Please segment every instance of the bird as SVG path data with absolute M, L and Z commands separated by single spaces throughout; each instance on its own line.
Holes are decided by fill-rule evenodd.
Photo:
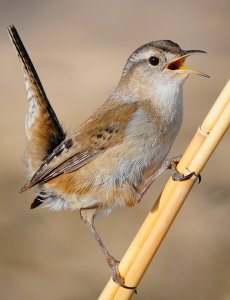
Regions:
M 189 56 L 196 53 L 207 53 L 202 50 L 182 50 L 178 44 L 170 40 L 158 40 L 142 45 L 131 54 L 125 65 L 119 81 L 113 92 L 103 104 L 82 124 L 73 132 L 66 132 L 61 125 L 47 97 L 41 82 L 30 58 L 15 27 L 10 24 L 8 31 L 22 66 L 24 73 L 26 90 L 28 101 L 28 110 L 25 123 L 26 139 L 25 161 L 28 172 L 28 180 L 20 191 L 25 191 L 35 186 L 36 197 L 30 206 L 32 210 L 41 204 L 52 210 L 59 210 L 63 209 L 78 210 L 83 223 L 88 227 L 101 249 L 111 270 L 114 282 L 125 288 L 131 289 L 135 288 L 126 285 L 124 280 L 119 271 L 119 261 L 113 257 L 107 249 L 95 228 L 94 223 L 96 217 L 108 215 L 117 207 L 133 207 L 137 205 L 154 181 L 166 170 L 170 169 L 173 180 L 189 180 L 193 175 L 199 176 L 193 172 L 187 175 L 181 174 L 175 169 L 180 157 L 166 159 L 182 124 L 183 114 L 183 84 L 191 72 L 208 78 L 208 75 L 197 70 L 186 67 L 184 63 Z

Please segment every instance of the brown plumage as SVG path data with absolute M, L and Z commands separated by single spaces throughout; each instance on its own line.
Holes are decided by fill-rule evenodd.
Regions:
M 14 26 L 10 26 L 8 29 L 9 33 L 23 68 L 26 85 L 26 90 L 28 98 L 29 109 L 27 117 L 27 147 L 26 158 L 31 172 L 35 172 L 44 160 L 65 137 L 65 133 L 60 124 L 51 106 L 43 88 L 39 78 L 27 52 Z
M 175 43 L 169 40 L 152 42 L 142 46 L 132 53 L 126 64 L 117 87 L 109 98 L 89 119 L 85 121 L 75 133 L 65 133 L 58 120 L 48 100 L 38 76 L 17 32 L 13 25 L 8 28 L 10 36 L 23 67 L 29 107 L 26 120 L 26 127 L 27 147 L 25 156 L 31 179 L 23 186 L 22 191 L 26 190 L 36 185 L 37 196 L 31 205 L 32 209 L 44 203 L 52 209 L 56 210 L 64 208 L 79 209 L 82 220 L 89 228 L 101 248 L 112 271 L 114 282 L 126 288 L 133 288 L 126 286 L 117 268 L 118 262 L 110 255 L 96 231 L 93 224 L 96 216 L 110 213 L 114 207 L 121 206 L 133 207 L 140 201 L 146 191 L 156 178 L 171 165 L 171 160 L 165 159 L 181 126 L 183 110 L 182 101 L 182 86 L 189 73 L 205 74 L 186 68 L 183 64 L 186 57 L 195 52 L 204 52 L 199 50 L 183 50 Z M 178 175 L 174 177 L 178 180 L 184 180 L 190 178 L 193 174 L 186 176 Z
M 73 172 L 94 159 L 99 155 L 118 144 L 122 141 L 128 121 L 137 108 L 137 103 L 133 103 L 127 104 L 120 101 L 115 101 L 107 100 L 102 106 L 102 107 L 95 112 L 90 119 L 88 119 L 74 135 L 73 137 L 67 137 L 44 161 L 39 169 L 32 178 L 23 188 L 23 191 L 37 184 L 54 178 L 63 173 Z M 66 143 L 71 141 L 71 147 L 66 147 Z

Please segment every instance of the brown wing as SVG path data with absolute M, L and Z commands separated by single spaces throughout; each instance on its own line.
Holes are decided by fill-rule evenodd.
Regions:
M 65 139 L 65 134 L 57 118 L 57 117 L 50 104 L 38 76 L 30 58 L 21 40 L 15 27 L 13 26 L 9 26 L 8 31 L 17 53 L 23 68 L 26 86 L 26 90 L 28 99 L 28 111 L 26 119 L 27 147 L 26 157 L 28 165 L 33 173 L 42 164 L 44 160 L 56 147 L 59 144 Z
M 137 108 L 137 103 L 126 103 L 115 100 L 107 100 L 102 107 L 93 114 L 93 116 L 84 123 L 76 134 L 64 140 L 48 157 L 31 179 L 22 189 L 22 191 L 30 188 L 38 183 L 45 182 L 61 174 L 74 171 L 78 169 L 108 149 L 122 142 L 128 122 Z

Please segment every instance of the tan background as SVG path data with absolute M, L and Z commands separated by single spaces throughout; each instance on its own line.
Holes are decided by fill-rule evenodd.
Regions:
M 24 145 L 24 119 L 27 107 L 22 73 L 6 32 L 6 26 L 12 23 L 16 26 L 33 60 L 51 102 L 60 119 L 67 128 L 75 128 L 108 97 L 118 80 L 125 62 L 130 53 L 141 44 L 156 39 L 170 39 L 177 42 L 185 49 L 205 49 L 209 54 L 194 56 L 188 63 L 211 75 L 211 80 L 192 75 L 185 85 L 185 113 L 183 126 L 170 155 L 182 153 L 200 123 L 229 77 L 230 50 L 229 33 L 230 1 L 226 0 L 212 1 L 186 1 L 182 0 L 166 1 L 136 0 L 120 1 L 6 1 L 0 0 L 0 91 L 1 157 L 0 250 L 0 298 L 4 300 L 61 300 L 96 299 L 110 276 L 110 272 L 99 249 L 90 234 L 81 222 L 77 212 L 62 212 L 54 213 L 41 208 L 32 211 L 28 208 L 33 198 L 32 190 L 19 195 L 19 190 L 25 181 L 25 170 L 21 161 Z M 185 299 L 230 300 L 230 204 L 229 159 L 230 141 L 228 133 L 202 173 L 202 184 L 195 186 L 143 280 L 134 299 L 180 300 Z M 134 209 L 125 209 L 114 212 L 110 217 L 97 221 L 97 227 L 109 249 L 117 258 L 121 257 L 170 174 L 166 174 L 154 185 L 140 205 Z

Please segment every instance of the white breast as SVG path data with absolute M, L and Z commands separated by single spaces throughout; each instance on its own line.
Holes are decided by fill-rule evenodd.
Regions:
M 150 98 L 152 99 L 153 105 L 157 106 L 163 117 L 173 131 L 177 134 L 179 130 L 182 123 L 183 115 L 183 81 L 179 80 L 176 78 L 166 81 L 164 77 L 163 79 L 160 75 L 157 80 L 155 77 L 154 83 L 149 90 Z
M 159 121 L 150 118 L 141 107 L 135 112 L 127 128 L 124 142 L 127 140 L 130 144 L 129 150 L 123 156 L 118 158 L 113 178 L 114 182 L 129 181 L 136 185 L 141 178 L 144 170 L 150 166 L 156 169 L 162 164 L 169 152 L 182 123 L 183 113 L 183 105 L 182 84 L 180 84 L 176 81 L 169 81 L 168 85 L 156 84 L 154 89 L 146 90 L 146 98 L 151 99 L 154 107 L 157 107 L 157 111 L 159 112 L 163 125 L 159 127 Z

